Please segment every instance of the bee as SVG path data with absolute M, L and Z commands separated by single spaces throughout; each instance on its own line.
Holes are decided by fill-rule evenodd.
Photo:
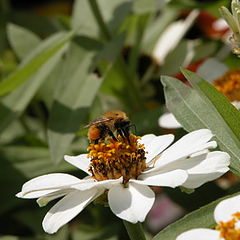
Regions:
M 112 137 L 116 142 L 117 140 L 115 133 L 116 134 L 126 138 L 129 142 L 129 134 L 131 125 L 130 121 L 125 112 L 124 112 L 117 110 L 113 110 L 105 113 L 101 116 L 102 117 L 91 122 L 86 126 L 84 127 L 88 128 L 89 126 L 88 137 L 89 141 L 92 143 L 96 144 L 100 141 L 98 140 L 103 140 L 107 137 Z

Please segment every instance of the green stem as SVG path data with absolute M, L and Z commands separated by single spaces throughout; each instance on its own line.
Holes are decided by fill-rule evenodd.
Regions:
M 137 222 L 139 223 L 133 224 L 127 221 L 123 220 L 124 225 L 126 229 L 131 240 L 146 240 L 143 229 L 141 223 Z
M 153 77 L 155 72 L 156 72 L 158 67 L 154 64 L 151 64 L 146 71 L 141 80 L 140 80 L 142 85 L 143 85 L 147 84 L 152 77 Z
M 142 39 L 143 41 L 144 32 L 146 28 L 147 22 L 148 24 L 149 15 L 145 14 L 147 15 L 141 16 L 140 16 L 134 21 L 136 21 L 135 26 L 136 24 L 136 30 L 134 44 L 130 52 L 129 67 L 130 70 L 129 71 L 132 76 L 133 76 L 136 74 L 137 70 L 138 62 L 141 49 Z
M 125 82 L 127 87 L 126 91 L 127 91 L 129 97 L 129 101 L 131 101 L 131 103 L 128 103 L 133 105 L 132 108 L 136 111 L 140 111 L 146 108 L 145 103 L 140 90 L 140 85 L 135 84 L 134 80 L 133 82 L 133 78 L 130 74 L 125 62 L 122 57 L 120 57 L 118 62 L 120 69 L 121 67 L 122 72 L 125 76 Z
M 91 7 L 93 13 L 97 22 L 102 33 L 106 40 L 110 40 L 111 39 L 111 35 L 105 23 L 104 22 L 103 17 L 101 13 L 98 5 L 96 1 L 97 0 L 89 0 L 89 3 Z

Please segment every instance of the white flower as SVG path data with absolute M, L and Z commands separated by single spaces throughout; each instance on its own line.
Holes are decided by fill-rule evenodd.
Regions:
M 78 214 L 91 202 L 107 190 L 109 206 L 113 213 L 120 218 L 133 223 L 144 221 L 154 202 L 155 198 L 154 193 L 148 185 L 153 186 L 163 186 L 172 187 L 183 186 L 189 188 L 195 188 L 222 175 L 230 169 L 228 167 L 230 158 L 227 153 L 218 151 L 205 153 L 207 149 L 215 148 L 217 145 L 215 141 L 209 141 L 213 136 L 210 130 L 206 129 L 202 129 L 190 133 L 186 135 L 169 147 L 174 140 L 174 136 L 170 134 L 168 135 L 156 136 L 152 134 L 146 135 L 138 140 L 139 144 L 144 144 L 146 167 L 140 173 L 136 179 L 132 178 L 123 184 L 124 176 L 117 179 L 110 179 L 98 181 L 89 173 L 89 167 L 92 162 L 86 153 L 78 156 L 64 156 L 65 160 L 88 174 L 86 178 L 82 179 L 66 174 L 56 173 L 44 175 L 33 179 L 24 184 L 21 192 L 17 194 L 17 197 L 24 198 L 37 198 L 39 205 L 44 206 L 50 201 L 59 197 L 63 197 L 60 201 L 51 208 L 44 218 L 43 223 L 44 230 L 49 233 L 54 233 L 62 226 L 68 222 Z
M 217 205 L 214 212 L 214 216 L 215 220 L 218 225 L 216 229 L 218 230 L 201 228 L 193 229 L 185 232 L 178 236 L 176 240 L 203 240 L 201 239 L 208 240 L 226 240 L 224 239 L 239 240 L 240 238 L 240 195 L 233 197 L 222 201 Z M 233 223 L 234 228 L 229 228 L 230 224 L 226 224 L 230 222 L 230 221 L 234 223 L 234 225 Z M 229 230 L 231 231 L 226 231 Z

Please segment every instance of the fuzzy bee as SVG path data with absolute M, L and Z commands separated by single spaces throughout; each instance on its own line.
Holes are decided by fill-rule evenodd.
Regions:
M 88 134 L 88 138 L 91 143 L 93 143 L 98 144 L 99 140 L 103 140 L 107 137 L 111 137 L 116 141 L 117 141 L 116 134 L 126 138 L 129 142 L 129 133 L 131 125 L 131 123 L 125 112 L 124 112 L 117 110 L 113 110 L 105 113 L 101 116 L 102 117 L 91 122 L 86 126 L 84 127 L 89 128 Z

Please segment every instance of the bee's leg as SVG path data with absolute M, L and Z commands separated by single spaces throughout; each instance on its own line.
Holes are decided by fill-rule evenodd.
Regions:
M 130 135 L 129 132 L 129 127 L 125 127 L 127 128 L 123 128 L 122 131 L 123 134 L 128 141 L 129 145 L 130 144 L 130 140 L 129 135 Z
M 129 144 L 130 144 L 129 132 L 129 128 L 124 127 L 126 128 L 121 128 L 117 129 L 117 133 L 123 138 L 126 138 Z
M 118 141 L 118 140 L 110 129 L 109 128 L 108 132 L 110 136 L 111 136 L 114 141 Z

